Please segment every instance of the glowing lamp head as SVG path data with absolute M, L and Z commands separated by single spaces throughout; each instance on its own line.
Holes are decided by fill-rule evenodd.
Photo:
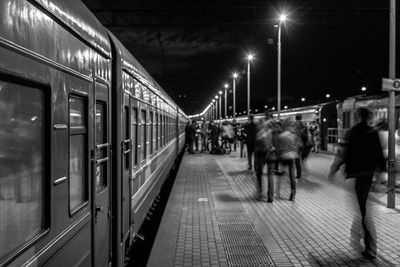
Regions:
M 224 86 L 226 89 L 230 86 L 226 83 L 225 82 Z
M 238 74 L 236 73 L 234 73 L 233 76 L 234 79 L 238 78 Z
M 361 89 L 361 91 L 366 91 L 367 89 L 364 85 Z
M 254 55 L 250 54 L 247 56 L 248 61 L 249 60 L 250 61 L 254 59 Z
M 326 98 L 330 98 L 330 94 L 326 94 Z
M 281 14 L 279 18 L 279 21 L 282 23 L 286 21 L 287 19 L 287 15 L 283 14 Z
M 219 95 L 222 95 L 222 91 L 219 91 Z
M 301 98 L 301 101 L 304 102 L 306 100 L 303 96 L 303 98 Z

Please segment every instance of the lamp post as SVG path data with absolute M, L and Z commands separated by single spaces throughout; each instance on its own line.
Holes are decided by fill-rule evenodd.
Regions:
M 225 88 L 224 95 L 224 104 L 225 102 L 224 111 L 224 117 L 227 118 L 227 90 L 229 86 L 227 83 L 225 83 L 224 88 Z
M 252 54 L 249 54 L 247 57 L 248 61 L 247 76 L 247 109 L 248 115 L 250 112 L 250 64 L 254 57 Z
M 277 72 L 278 77 L 277 78 L 277 102 L 277 114 L 278 120 L 280 120 L 281 102 L 281 31 L 282 25 L 285 21 L 287 17 L 287 16 L 283 14 L 279 16 L 278 35 L 278 68 Z
M 214 100 L 213 98 L 214 108 L 215 106 L 214 115 L 214 119 L 217 119 L 218 106 L 218 102 L 216 101 L 217 97 L 217 95 Z
M 219 91 L 219 119 L 223 118 L 222 117 L 222 108 L 221 101 L 222 95 L 222 91 Z
M 233 119 L 237 118 L 236 117 L 236 97 L 235 93 L 236 89 L 236 79 L 238 76 L 237 72 L 236 74 L 235 72 L 233 75 Z
M 388 185 L 387 208 L 395 208 L 395 181 L 396 177 L 395 170 L 395 122 L 395 104 L 396 92 L 393 90 L 389 90 L 389 100 L 388 123 L 389 121 L 388 130 Z M 389 78 L 394 80 L 396 77 L 396 0 L 390 0 L 390 26 L 389 30 L 390 34 L 389 45 Z

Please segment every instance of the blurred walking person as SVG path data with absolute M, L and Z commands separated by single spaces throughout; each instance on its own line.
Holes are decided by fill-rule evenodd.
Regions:
M 361 215 L 361 223 L 364 234 L 365 250 L 361 253 L 368 258 L 375 258 L 377 250 L 376 237 L 376 233 L 372 217 L 367 211 L 367 202 L 368 196 L 372 183 L 373 176 L 376 170 L 386 171 L 386 165 L 378 133 L 378 132 L 367 124 L 371 116 L 370 110 L 364 107 L 360 107 L 357 112 L 359 123 L 352 127 L 348 135 L 346 152 L 344 158 L 346 178 L 355 178 L 355 191 Z
M 295 125 L 287 121 L 283 123 L 284 128 L 282 133 L 278 135 L 278 144 L 279 156 L 280 162 L 282 166 L 288 169 L 288 173 L 290 181 L 290 195 L 289 200 L 294 202 L 296 194 L 297 182 L 294 174 L 295 164 L 295 159 L 299 158 L 299 151 L 302 145 L 301 141 L 296 132 Z
M 264 201 L 265 199 L 263 192 L 263 178 L 262 180 L 264 165 L 267 164 L 268 189 L 267 194 L 267 202 L 272 203 L 274 194 L 274 186 L 275 164 L 278 158 L 278 136 L 281 132 L 281 128 L 279 124 L 273 119 L 269 119 L 258 126 L 256 135 L 254 152 L 255 154 L 255 164 L 257 183 L 257 193 L 256 198 L 259 200 Z
M 245 141 L 247 149 L 248 165 L 248 170 L 252 170 L 253 168 L 253 157 L 252 159 L 254 152 L 255 140 L 257 128 L 257 126 L 254 122 L 254 117 L 253 115 L 249 115 L 249 122 L 243 127 L 245 135 L 246 135 L 246 141 Z

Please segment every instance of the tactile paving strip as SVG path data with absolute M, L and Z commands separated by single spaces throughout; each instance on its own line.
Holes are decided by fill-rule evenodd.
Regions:
M 267 250 L 264 246 L 261 240 L 257 234 L 253 226 L 243 210 L 221 210 L 216 212 L 218 225 L 223 243 L 225 252 L 227 256 L 228 265 L 233 267 L 240 266 L 275 266 Z

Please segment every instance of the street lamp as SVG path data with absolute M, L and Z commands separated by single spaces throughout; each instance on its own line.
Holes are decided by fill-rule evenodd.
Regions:
M 221 98 L 222 92 L 223 91 L 219 91 L 219 96 L 220 94 L 219 99 L 219 117 L 221 120 L 222 116 L 221 117 L 222 110 L 221 100 L 222 96 Z
M 219 108 L 218 101 L 218 95 L 216 95 L 215 98 L 216 102 L 215 100 L 216 107 L 215 118 L 218 119 L 218 112 Z
M 248 63 L 247 76 L 247 111 L 251 110 L 250 109 L 250 65 L 251 61 L 255 58 L 254 57 L 251 53 L 247 56 Z
M 224 99 L 225 103 L 225 110 L 223 111 L 225 111 L 224 115 L 226 119 L 227 117 L 227 90 L 229 86 L 226 82 L 224 85 L 225 91 Z
M 235 94 L 236 86 L 236 79 L 238 78 L 238 74 L 236 73 L 234 73 L 233 76 L 233 117 L 235 120 L 236 116 L 236 98 Z
M 330 98 L 330 94 L 326 94 L 326 98 Z
M 303 98 L 301 98 L 301 101 L 304 102 L 306 100 L 303 96 Z
M 281 32 L 282 24 L 286 21 L 287 17 L 285 14 L 281 14 L 279 18 L 278 33 L 278 70 L 277 87 L 278 85 L 277 92 L 277 105 L 278 109 L 277 112 L 278 120 L 280 119 L 281 103 Z
M 364 85 L 362 88 L 361 86 L 361 91 L 365 92 L 367 89 Z

